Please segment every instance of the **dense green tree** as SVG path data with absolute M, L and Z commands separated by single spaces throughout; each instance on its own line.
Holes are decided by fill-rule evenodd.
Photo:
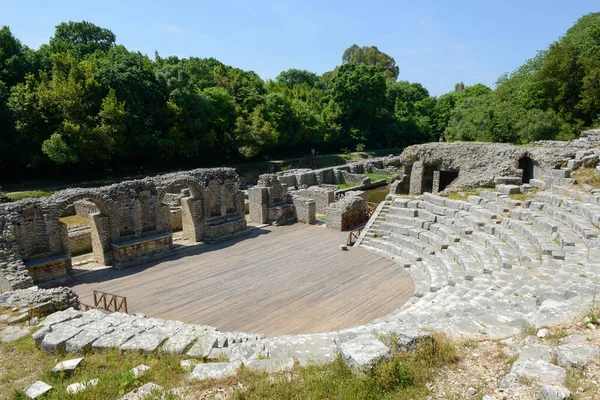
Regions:
M 399 68 L 396 64 L 395 59 L 381 51 L 375 46 L 366 46 L 360 47 L 354 44 L 344 51 L 342 58 L 342 63 L 345 64 L 369 65 L 378 67 L 388 79 L 395 81 L 399 75 Z
M 108 29 L 101 28 L 87 21 L 77 22 L 71 21 L 59 24 L 56 28 L 54 36 L 51 38 L 48 46 L 51 53 L 63 53 L 67 52 L 72 54 L 79 59 L 98 51 L 106 52 L 114 45 L 116 38 L 114 34 Z

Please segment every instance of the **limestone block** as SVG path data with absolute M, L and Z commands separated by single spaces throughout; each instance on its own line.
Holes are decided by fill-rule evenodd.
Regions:
M 297 220 L 302 223 L 308 224 L 312 224 L 316 219 L 316 202 L 309 198 L 294 196 L 293 200 L 295 208 Z
M 96 386 L 99 382 L 99 378 L 95 378 L 86 382 L 76 383 L 75 383 L 68 385 L 66 389 L 67 393 L 73 394 L 81 392 L 91 387 L 92 387 Z
M 83 357 L 79 358 L 78 358 L 66 360 L 59 363 L 52 369 L 52 372 L 65 372 L 70 373 L 74 371 L 79 365 L 83 359 Z
M 210 353 L 213 348 L 217 346 L 217 338 L 211 334 L 207 334 L 202 336 L 198 337 L 197 341 L 195 342 L 186 354 L 189 357 L 200 359 L 205 359 Z
M 520 193 L 520 186 L 514 185 L 497 185 L 497 191 L 503 194 L 509 195 L 510 194 L 515 194 Z
M 141 377 L 142 376 L 146 373 L 146 371 L 150 370 L 151 367 L 147 365 L 143 364 L 141 364 L 131 369 L 130 371 L 136 379 Z
M 189 376 L 189 380 L 221 379 L 222 378 L 235 375 L 239 368 L 239 363 L 224 362 L 219 363 L 197 364 L 193 371 Z
M 66 342 L 78 334 L 83 330 L 81 327 L 67 325 L 65 324 L 61 324 L 53 327 L 51 332 L 47 333 L 44 337 L 41 346 L 46 352 L 50 353 L 54 353 L 66 350 Z
M 390 355 L 390 349 L 380 341 L 372 334 L 360 336 L 346 342 L 343 342 L 340 346 L 340 352 L 345 362 L 350 366 L 354 368 L 361 369 L 365 367 L 372 367 Z
M 566 388 L 559 386 L 553 386 L 549 385 L 547 386 L 543 386 L 541 390 L 537 393 L 537 400 L 564 400 L 571 399 L 571 392 Z
M 556 349 L 556 353 L 559 365 L 565 367 L 569 367 L 582 369 L 600 354 L 600 348 L 595 346 L 572 343 L 559 346 Z
M 288 358 L 283 360 L 270 358 L 271 359 L 253 360 L 247 363 L 247 368 L 258 371 L 270 373 L 293 369 L 294 365 L 294 358 Z
M 120 400 L 143 400 L 157 393 L 162 393 L 165 389 L 161 386 L 151 382 L 147 383 L 140 387 L 131 391 L 121 398 Z
M 152 353 L 156 351 L 163 342 L 167 339 L 167 335 L 157 333 L 143 332 L 133 336 L 133 337 L 123 344 L 119 346 L 120 349 L 126 351 L 139 351 L 148 353 Z
M 31 385 L 24 394 L 29 398 L 34 399 L 39 397 L 50 391 L 53 387 L 49 385 L 42 381 L 38 381 Z

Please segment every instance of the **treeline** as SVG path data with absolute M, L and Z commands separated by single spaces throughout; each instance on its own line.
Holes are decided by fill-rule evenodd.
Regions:
M 536 140 L 553 139 L 566 140 L 576 138 L 585 127 L 600 126 L 600 13 L 591 13 L 581 18 L 557 41 L 513 72 L 501 76 L 496 83 L 496 89 L 482 88 L 481 94 L 456 101 L 457 95 L 452 93 L 439 97 L 438 102 L 445 101 L 454 105 L 450 122 L 444 134 L 446 140 L 482 141 L 526 143 Z
M 293 69 L 282 72 L 275 80 L 263 81 L 256 73 L 228 66 L 212 58 L 148 57 L 118 44 L 112 32 L 85 21 L 63 23 L 57 26 L 53 37 L 37 50 L 28 49 L 4 26 L 0 31 L 0 180 L 59 177 L 93 177 L 119 173 L 131 173 L 224 164 L 308 154 L 313 147 L 320 153 L 371 148 L 399 147 L 436 140 L 484 140 L 522 143 L 543 138 L 570 138 L 583 127 L 598 123 L 600 95 L 600 29 L 599 14 L 591 14 L 582 18 L 565 36 L 513 73 L 501 77 L 495 91 L 481 84 L 468 87 L 458 83 L 454 90 L 436 99 L 421 84 L 397 81 L 400 71 L 393 58 L 374 47 L 351 46 L 343 53 L 341 65 L 320 76 L 308 71 Z

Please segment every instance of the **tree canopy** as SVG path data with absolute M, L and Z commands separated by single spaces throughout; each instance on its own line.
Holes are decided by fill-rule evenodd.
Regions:
M 299 68 L 283 71 L 273 80 L 263 80 L 256 73 L 226 65 L 213 58 L 149 57 L 119 44 L 111 31 L 85 21 L 60 23 L 50 41 L 35 51 L 22 44 L 6 26 L 0 29 L 0 180 L 59 177 L 90 177 L 111 174 L 209 166 L 308 154 L 313 147 L 320 153 L 365 148 L 401 147 L 416 143 L 441 140 L 469 140 L 523 143 L 541 139 L 569 139 L 584 127 L 600 125 L 600 12 L 583 16 L 565 35 L 512 72 L 501 76 L 493 89 L 482 84 L 466 85 L 460 81 L 445 94 L 434 98 L 421 83 L 398 80 L 400 71 L 394 59 L 374 46 L 351 46 L 343 52 L 341 65 L 320 75 Z

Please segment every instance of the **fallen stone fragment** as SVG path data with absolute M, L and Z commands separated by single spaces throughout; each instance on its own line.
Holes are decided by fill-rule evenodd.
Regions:
M 151 368 L 149 366 L 142 364 L 138 366 L 137 366 L 130 370 L 130 371 L 136 379 L 144 375 L 146 371 L 147 371 Z
M 28 398 L 34 399 L 46 393 L 52 389 L 52 386 L 49 385 L 42 381 L 37 381 L 32 385 L 28 388 L 25 394 Z
M 11 326 L 0 331 L 0 342 L 11 342 L 19 339 L 29 334 L 29 328 L 25 327 Z
M 186 354 L 189 357 L 204 360 L 210 353 L 213 348 L 217 346 L 217 339 L 211 334 L 207 334 L 199 337 Z
M 545 386 L 537 393 L 537 400 L 564 400 L 571 399 L 571 392 L 567 389 L 563 387 L 557 386 Z
M 380 341 L 372 334 L 359 336 L 340 345 L 340 352 L 345 362 L 350 366 L 356 368 L 371 367 L 390 355 L 390 349 Z
M 221 379 L 222 378 L 235 375 L 238 371 L 239 365 L 238 363 L 230 363 L 224 362 L 221 363 L 198 364 L 190 375 L 189 380 Z
M 193 369 L 196 364 L 190 360 L 181 360 L 180 362 L 180 366 L 183 370 L 190 371 Z
M 565 369 L 543 360 L 537 360 L 535 361 L 526 361 L 514 364 L 510 372 L 515 374 L 520 378 L 525 378 L 537 380 L 543 383 L 551 384 L 552 383 L 564 384 L 567 374 Z
M 135 389 L 123 396 L 120 400 L 142 400 L 158 392 L 163 392 L 164 388 L 161 386 L 150 382 L 145 384 L 139 388 Z
M 549 329 L 543 328 L 537 332 L 537 337 L 542 338 L 543 338 L 549 335 L 550 333 Z
M 97 385 L 99 381 L 100 380 L 96 378 L 89 381 L 80 383 L 76 383 L 68 385 L 66 389 L 67 393 L 72 393 L 70 394 L 78 393 L 85 390 L 90 387 L 93 387 Z
M 569 367 L 582 369 L 600 354 L 600 349 L 595 346 L 573 343 L 571 344 L 561 345 L 556 348 L 556 352 L 559 365 L 566 367 Z
M 83 357 L 79 358 L 73 359 L 63 361 L 57 364 L 52 370 L 52 372 L 59 372 L 63 371 L 69 373 L 74 371 L 79 365 L 83 359 Z
M 536 360 L 543 360 L 549 362 L 551 362 L 554 356 L 554 350 L 550 346 L 540 345 L 532 345 L 530 346 L 526 346 L 522 349 L 516 362 L 521 362 L 529 360 L 535 361 Z
M 249 369 L 258 371 L 271 373 L 276 372 L 293 369 L 294 365 L 294 359 L 289 358 L 285 360 L 275 359 L 252 360 L 246 365 Z

